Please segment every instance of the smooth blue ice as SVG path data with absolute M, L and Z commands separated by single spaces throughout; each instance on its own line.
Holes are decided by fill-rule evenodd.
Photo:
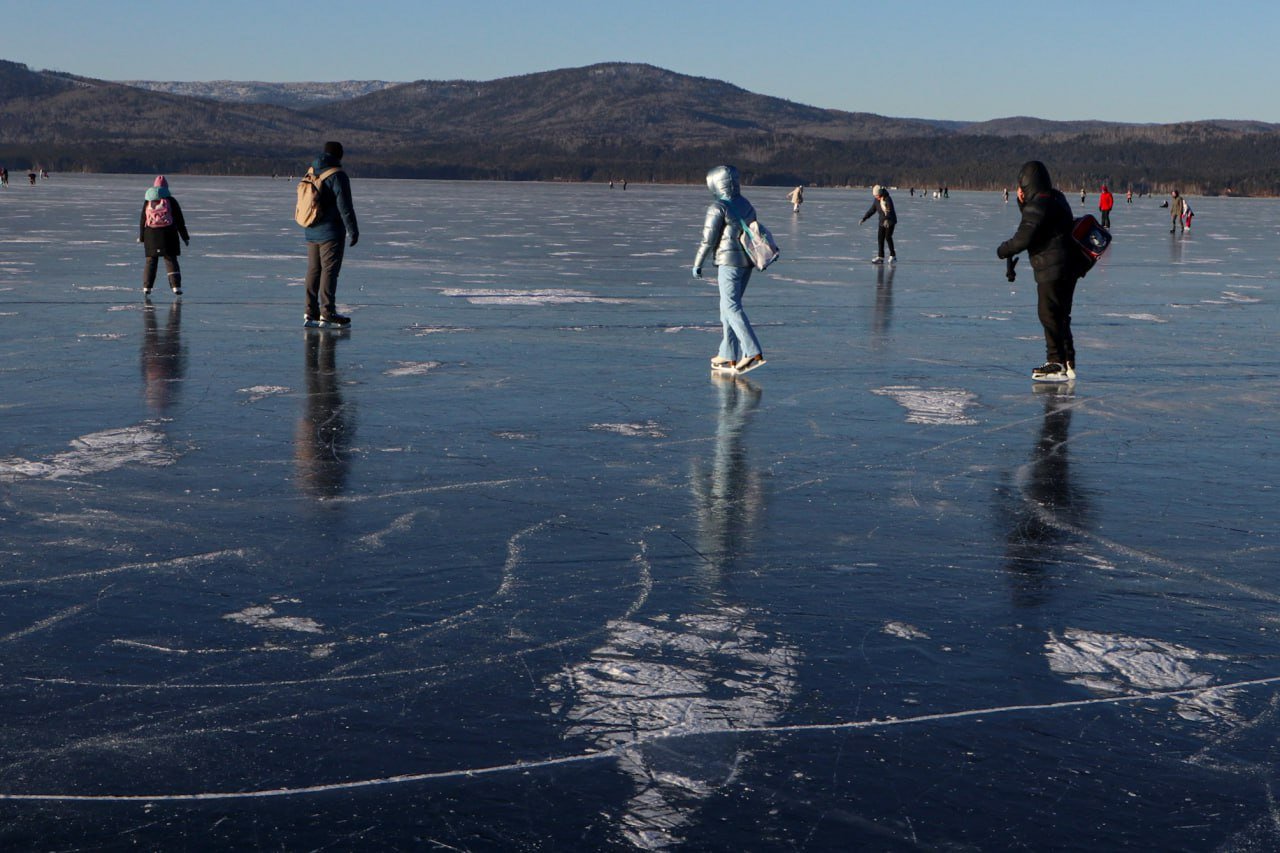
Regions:
M 0 192 L 0 554 L 0 842 L 5 848 L 560 849 L 1275 849 L 1279 832 L 1280 579 L 1277 575 L 1277 200 L 1194 199 L 1194 230 L 1172 237 L 1158 198 L 1116 205 L 1113 249 L 1079 287 L 1074 315 L 1080 378 L 1071 388 L 1034 389 L 1027 373 L 1044 358 L 1029 267 L 1010 285 L 993 251 L 1019 220 L 996 192 L 921 199 L 897 189 L 899 265 L 875 268 L 868 190 L 811 190 L 795 216 L 781 188 L 745 188 L 784 251 L 781 262 L 752 280 L 745 301 L 769 364 L 739 380 L 710 375 L 719 333 L 715 284 L 688 275 L 708 195 L 698 187 L 364 181 L 352 155 L 362 239 L 348 254 L 337 295 L 354 320 L 349 334 L 302 329 L 304 254 L 288 180 L 169 176 L 194 238 L 182 257 L 185 297 L 142 300 L 136 223 L 149 176 L 64 175 Z

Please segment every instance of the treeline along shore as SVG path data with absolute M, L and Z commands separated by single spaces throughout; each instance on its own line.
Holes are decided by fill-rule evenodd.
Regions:
M 1197 195 L 1280 196 L 1280 125 L 1243 121 L 1203 121 L 1161 125 L 1048 121 L 1023 116 L 973 123 L 903 119 L 817 108 L 752 93 L 720 81 L 687 76 L 646 65 L 611 63 L 487 81 L 424 81 L 363 87 L 353 84 L 312 84 L 320 96 L 329 85 L 335 97 L 301 99 L 294 86 L 285 102 L 271 104 L 271 84 L 208 85 L 207 94 L 175 94 L 159 84 L 121 84 L 0 61 L 0 165 L 19 171 L 292 175 L 302 172 L 324 138 L 342 138 L 353 176 L 390 178 L 700 183 L 709 165 L 732 161 L 750 185 L 864 186 L 874 184 L 997 191 L 1010 185 L 1020 163 L 1033 158 L 1051 164 L 1060 186 L 1164 194 L 1173 189 Z

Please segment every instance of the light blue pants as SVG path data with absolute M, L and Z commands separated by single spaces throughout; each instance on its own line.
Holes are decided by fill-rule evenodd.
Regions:
M 720 294 L 720 315 L 724 332 L 719 352 L 720 357 L 736 360 L 762 353 L 761 347 L 742 305 L 742 299 L 752 272 L 752 267 L 718 266 L 718 282 Z

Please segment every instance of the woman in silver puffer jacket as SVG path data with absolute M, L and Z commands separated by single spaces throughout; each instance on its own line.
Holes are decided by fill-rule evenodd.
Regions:
M 692 269 L 694 277 L 700 279 L 704 260 L 714 251 L 713 261 L 717 265 L 720 296 L 720 314 L 724 332 L 718 355 L 711 360 L 712 367 L 721 369 L 732 367 L 738 372 L 745 372 L 765 363 L 761 347 L 742 305 L 742 298 L 754 266 L 739 242 L 744 223 L 749 224 L 757 218 L 753 206 L 741 193 L 737 169 L 730 165 L 721 165 L 709 170 L 706 181 L 714 200 L 707 209 L 702 237 Z

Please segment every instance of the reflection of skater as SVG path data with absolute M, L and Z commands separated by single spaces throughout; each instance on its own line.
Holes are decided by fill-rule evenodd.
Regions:
M 699 520 L 699 553 L 706 555 L 718 568 L 730 568 L 759 520 L 763 504 L 762 484 L 758 474 L 747 465 L 747 453 L 743 443 L 743 432 L 753 411 L 758 407 L 763 392 L 746 378 L 722 374 L 713 374 L 719 405 L 714 453 L 708 470 L 694 481 L 695 510 Z
M 320 498 L 337 496 L 345 491 L 350 465 L 350 452 L 355 430 L 354 416 L 344 402 L 335 365 L 335 347 L 346 335 L 342 332 L 307 331 L 305 335 L 305 378 L 307 393 L 304 411 L 295 428 L 295 462 L 299 485 L 307 493 Z
M 743 226 L 756 220 L 756 212 L 748 200 L 741 195 L 737 169 L 730 165 L 721 165 L 709 170 L 706 181 L 714 199 L 706 211 L 701 242 L 696 254 L 692 272 L 695 278 L 701 278 L 703 261 L 714 252 L 713 261 L 717 266 L 723 336 L 718 355 L 711 360 L 712 366 L 734 365 L 740 372 L 764 364 L 762 349 L 742 305 L 742 299 L 754 267 L 739 242 Z
M 1170 229 L 1170 233 L 1174 233 L 1175 229 L 1185 229 L 1184 217 L 1186 209 L 1185 201 L 1176 189 L 1171 192 L 1171 197 L 1168 203 L 1172 224 Z
M 1100 224 L 1104 227 L 1111 228 L 1110 214 L 1114 206 L 1114 196 L 1106 185 L 1102 185 L 1099 198 Z
M 589 742 L 597 749 L 615 751 L 614 765 L 631 789 L 620 809 L 605 806 L 597 811 L 623 846 L 644 850 L 676 849 L 704 806 L 735 795 L 742 782 L 741 768 L 750 760 L 750 738 L 689 736 L 765 726 L 780 720 L 797 690 L 798 650 L 770 630 L 769 622 L 751 608 L 730 599 L 730 583 L 736 569 L 751 559 L 752 533 L 761 527 L 765 504 L 765 479 L 751 467 L 743 433 L 762 393 L 747 378 L 712 374 L 718 408 L 714 446 L 707 458 L 694 460 L 690 478 L 690 493 L 697 538 L 682 585 L 695 585 L 699 593 L 671 599 L 684 605 L 673 611 L 653 604 L 623 618 L 610 618 L 604 643 L 547 681 L 568 740 Z
M 331 172 L 321 182 L 319 201 L 319 216 L 313 224 L 305 228 L 308 262 L 305 280 L 306 290 L 306 307 L 303 323 L 307 326 L 340 327 L 350 325 L 350 319 L 337 312 L 336 290 L 348 236 L 350 246 L 354 248 L 359 238 L 359 230 L 353 204 L 349 178 L 341 166 L 344 149 L 338 141 L 325 142 L 322 154 L 313 162 L 312 167 L 316 175 Z
M 154 307 L 148 304 L 143 312 L 144 318 L 144 333 L 141 351 L 141 370 L 144 382 L 144 392 L 147 405 L 158 415 L 163 415 L 171 408 L 185 375 L 186 363 L 186 354 L 180 340 L 181 300 L 175 300 L 170 305 L 164 331 L 158 328 L 157 316 Z
M 887 338 L 892 313 L 893 291 L 893 280 L 896 267 L 887 265 L 881 265 L 876 268 L 876 291 L 872 326 L 873 340 L 874 345 L 878 347 L 882 346 Z
M 877 185 L 873 187 L 873 202 L 860 221 L 860 225 L 873 215 L 878 215 L 879 219 L 877 234 L 877 256 L 873 259 L 873 263 L 883 263 L 885 259 L 885 248 L 887 243 L 889 253 L 887 258 L 890 263 L 896 262 L 896 253 L 892 237 L 897 221 L 895 208 L 887 188 Z
M 179 239 L 189 246 L 189 236 L 180 205 L 171 194 L 165 176 L 158 176 L 151 187 L 146 192 L 140 219 L 138 240 L 144 245 L 145 256 L 143 282 L 144 296 L 150 296 L 156 277 L 160 259 L 164 258 L 169 285 L 174 295 L 182 295 L 181 274 L 178 258 L 180 252 Z
M 1087 524 L 1088 508 L 1086 494 L 1073 484 L 1069 465 L 1068 440 L 1074 402 L 1071 397 L 1057 392 L 1062 386 L 1040 387 L 1044 397 L 1044 416 L 1040 432 L 1029 462 L 1015 473 L 1011 487 L 1006 556 L 1006 566 L 1013 582 L 1015 603 L 1024 606 L 1043 604 L 1051 569 L 1062 564 L 1061 544 L 1069 528 L 1081 528 Z
M 798 212 L 803 202 L 803 186 L 796 186 L 787 197 L 793 204 L 793 212 Z
M 997 256 L 1007 260 L 1008 277 L 1013 281 L 1016 255 L 1027 250 L 1037 285 L 1038 315 L 1044 329 L 1046 345 L 1046 363 L 1032 371 L 1032 378 L 1044 381 L 1062 381 L 1075 378 L 1075 352 L 1070 324 L 1074 290 L 1079 276 L 1073 253 L 1080 251 L 1071 244 L 1071 233 L 1074 223 L 1072 212 L 1063 194 L 1054 188 L 1046 167 L 1040 161 L 1029 161 L 1023 165 L 1018 181 L 1017 196 L 1022 215 L 1020 224 L 1014 235 L 998 247 Z

